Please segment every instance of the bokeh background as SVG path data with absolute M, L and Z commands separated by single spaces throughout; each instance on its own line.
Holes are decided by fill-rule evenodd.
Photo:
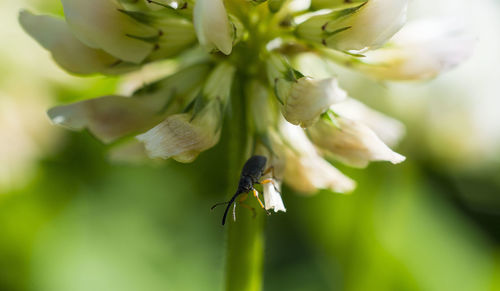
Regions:
M 337 73 L 345 89 L 371 106 L 402 120 L 407 125 L 407 136 L 396 150 L 407 156 L 407 161 L 397 166 L 376 162 L 363 171 L 338 166 L 359 183 L 358 189 L 348 196 L 322 192 L 312 197 L 300 196 L 285 188 L 283 192 L 287 213 L 267 217 L 264 290 L 406 290 L 467 291 L 500 290 L 500 2 L 492 0 L 414 0 L 410 7 L 410 18 L 450 17 L 460 21 L 479 39 L 473 57 L 460 67 L 429 82 L 397 84 L 375 82 L 349 70 L 337 67 Z M 220 225 L 220 213 L 208 211 L 210 206 L 224 197 L 226 170 L 220 166 L 225 158 L 225 142 L 205 153 L 193 164 L 125 164 L 110 161 L 107 148 L 87 133 L 72 133 L 52 126 L 44 113 L 50 106 L 126 90 L 126 80 L 100 76 L 82 78 L 69 75 L 55 65 L 48 54 L 24 33 L 17 23 L 17 12 L 24 7 L 36 12 L 63 14 L 59 0 L 0 1 L 0 291 L 55 291 L 222 290 L 223 280 L 225 232 Z M 144 69 L 134 80 L 149 73 Z

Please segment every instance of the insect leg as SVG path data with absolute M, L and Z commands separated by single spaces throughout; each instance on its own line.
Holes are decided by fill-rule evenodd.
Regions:
M 261 207 L 265 209 L 265 208 L 258 195 L 258 194 L 257 190 L 253 188 L 252 190 L 253 190 L 254 197 L 257 199 Z
M 248 198 L 248 194 L 246 194 L 242 196 L 238 199 L 240 201 L 238 201 L 241 206 L 251 210 L 253 214 L 254 219 L 256 216 L 256 212 L 255 208 L 250 206 L 243 202 L 244 201 Z
M 274 166 L 272 166 L 270 167 L 263 172 L 262 175 L 263 176 L 269 173 L 270 172 L 272 172 L 272 176 L 274 177 Z

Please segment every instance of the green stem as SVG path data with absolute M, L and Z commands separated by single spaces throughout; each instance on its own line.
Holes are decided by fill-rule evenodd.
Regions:
M 226 226 L 228 230 L 226 249 L 227 247 L 226 277 L 225 282 L 227 291 L 257 291 L 262 289 L 262 271 L 264 247 L 264 220 L 265 212 L 260 207 L 254 198 L 250 194 L 244 204 L 254 207 L 257 215 L 254 217 L 252 211 L 239 205 L 236 208 L 236 221 L 233 221 L 232 208 L 227 219 Z M 232 100 L 232 112 L 230 120 L 225 123 L 228 127 L 230 141 L 228 151 L 229 159 L 229 179 L 231 188 L 230 195 L 231 197 L 236 189 L 243 164 L 249 156 L 249 141 L 246 123 L 243 89 L 240 77 L 235 80 L 235 88 Z

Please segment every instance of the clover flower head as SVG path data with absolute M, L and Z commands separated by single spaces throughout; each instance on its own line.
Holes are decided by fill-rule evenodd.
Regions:
M 110 75 L 126 74 L 154 62 L 168 59 L 176 63 L 176 72 L 138 88 L 130 96 L 110 95 L 52 108 L 47 112 L 55 124 L 74 130 L 86 129 L 103 142 L 110 143 L 129 139 L 134 150 L 155 159 L 174 159 L 180 162 L 191 162 L 201 153 L 217 145 L 226 122 L 231 122 L 230 108 L 236 99 L 241 99 L 247 113 L 246 132 L 256 146 L 254 152 L 262 152 L 275 170 L 263 190 L 266 210 L 285 211 L 280 191 L 282 182 L 300 192 L 308 194 L 324 189 L 347 194 L 355 188 L 355 182 L 343 174 L 329 162 L 336 161 L 355 167 L 364 167 L 374 161 L 402 162 L 405 158 L 392 150 L 405 132 L 402 124 L 366 106 L 345 91 L 334 73 L 320 78 L 301 70 L 295 61 L 305 54 L 346 66 L 378 79 L 393 80 L 410 80 L 430 78 L 459 64 L 471 54 L 474 40 L 454 24 L 435 21 L 412 24 L 404 29 L 409 0 L 326 1 L 322 0 L 254 0 L 250 1 L 232 0 L 61 0 L 64 8 L 65 19 L 23 11 L 18 18 L 22 26 L 39 44 L 50 52 L 55 62 L 70 73 L 81 75 L 99 74 Z

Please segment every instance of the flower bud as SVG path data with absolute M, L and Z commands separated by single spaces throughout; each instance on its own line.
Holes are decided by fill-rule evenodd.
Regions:
M 281 110 L 283 115 L 288 122 L 305 127 L 310 126 L 316 122 L 321 114 L 328 110 L 331 105 L 345 99 L 347 94 L 339 87 L 336 78 L 314 79 L 303 76 L 301 73 L 293 69 L 284 58 L 277 55 L 272 55 L 267 65 L 269 82 L 274 86 L 275 94 L 281 105 Z
M 193 19 L 196 33 L 199 43 L 211 50 L 215 48 L 228 56 L 232 50 L 232 35 L 227 13 L 222 0 L 199 0 L 196 1 L 193 13 Z
M 388 46 L 372 51 L 367 52 L 365 56 L 355 66 L 363 72 L 372 76 L 378 79 L 393 80 L 418 80 L 431 78 L 458 65 L 470 56 L 473 50 L 475 43 L 474 37 L 465 33 L 460 26 L 455 23 L 439 21 L 420 21 L 408 24 L 398 33 L 394 37 Z
M 321 43 L 331 48 L 344 51 L 363 51 L 380 47 L 402 27 L 406 19 L 408 0 L 368 0 L 367 2 L 351 7 L 340 10 L 320 11 L 298 25 L 297 30 L 297 34 L 304 39 Z
M 308 134 L 316 145 L 332 154 L 338 160 L 348 165 L 355 167 L 366 167 L 370 161 L 389 161 L 394 164 L 404 161 L 405 157 L 393 151 L 379 139 L 375 133 L 370 128 L 363 124 L 340 116 L 336 118 L 335 124 L 329 120 L 323 118 L 314 125 L 308 129 Z
M 336 78 L 330 78 L 317 80 L 306 77 L 302 77 L 292 84 L 289 94 L 284 99 L 284 105 L 282 108 L 282 112 L 286 120 L 293 124 L 302 126 L 303 127 L 308 127 L 312 125 L 318 120 L 320 115 L 326 111 L 333 104 L 346 98 L 346 93 L 338 85 Z

